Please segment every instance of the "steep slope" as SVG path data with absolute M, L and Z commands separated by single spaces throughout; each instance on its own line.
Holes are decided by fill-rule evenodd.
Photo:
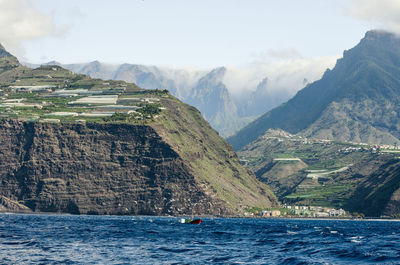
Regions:
M 296 94 L 292 99 L 262 116 L 228 139 L 235 149 L 239 149 L 257 138 L 270 128 L 280 128 L 292 133 L 301 133 L 308 136 L 330 139 L 347 140 L 374 143 L 383 143 L 390 144 L 399 143 L 400 133 L 400 118 L 398 114 L 400 110 L 400 40 L 395 34 L 379 31 L 369 31 L 356 47 L 344 53 L 343 58 L 338 60 L 333 70 L 327 70 L 321 80 L 315 82 L 307 86 Z
M 19 63 L 16 57 L 15 57 L 5 50 L 3 46 L 0 43 L 0 80 L 7 80 L 12 76 L 15 71 L 11 71 L 16 69 L 17 68 L 23 68 Z
M 190 168 L 194 171 L 194 175 L 199 177 L 202 183 L 207 187 L 209 192 L 215 194 L 233 207 L 248 205 L 276 205 L 277 201 L 270 189 L 257 180 L 251 171 L 238 164 L 238 159 L 232 147 L 224 140 L 217 133 L 202 117 L 201 113 L 193 107 L 182 103 L 177 104 L 176 99 L 163 102 L 167 109 L 167 113 L 159 118 L 163 129 L 155 124 L 156 131 L 168 142 L 185 161 L 189 162 Z
M 0 85 L 7 93 L 0 103 L 0 159 L 2 163 L 0 170 L 0 210 L 17 211 L 31 211 L 62 212 L 81 214 L 139 214 L 162 215 L 199 214 L 236 214 L 251 206 L 265 207 L 277 205 L 277 200 L 267 186 L 259 182 L 252 173 L 242 166 L 230 145 L 213 130 L 196 109 L 181 102 L 165 91 L 140 89 L 135 85 L 119 81 L 92 79 L 83 75 L 78 75 L 56 66 L 45 66 L 35 69 L 21 68 L 17 65 L 2 73 L 14 78 L 1 81 Z
M 393 159 L 380 166 L 378 170 L 369 174 L 357 188 L 351 197 L 347 205 L 348 208 L 354 211 L 358 211 L 368 216 L 373 216 L 380 217 L 378 216 L 400 217 L 400 163 L 399 159 Z

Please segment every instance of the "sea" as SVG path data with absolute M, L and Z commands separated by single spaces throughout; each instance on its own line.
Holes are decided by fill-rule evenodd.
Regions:
M 40 214 L 0 214 L 0 264 L 400 264 L 400 222 L 394 221 L 362 220 L 272 219 L 208 218 L 202 218 L 202 224 L 180 224 L 180 218 L 168 217 L 119 216 L 48 215 Z

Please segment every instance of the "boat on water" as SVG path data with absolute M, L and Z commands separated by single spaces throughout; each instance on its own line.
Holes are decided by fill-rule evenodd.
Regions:
M 181 220 L 180 218 L 180 223 L 195 224 L 199 224 L 203 221 L 200 219 L 186 218 L 182 218 Z

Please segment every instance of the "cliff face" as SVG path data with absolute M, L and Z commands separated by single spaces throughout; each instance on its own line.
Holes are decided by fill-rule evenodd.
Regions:
M 144 125 L 112 124 L 52 124 L 23 122 L 10 120 L 2 123 L 0 127 L 0 159 L 1 163 L 0 174 L 1 178 L 0 195 L 26 206 L 34 211 L 53 212 L 64 212 L 78 214 L 146 214 L 153 215 L 176 214 L 228 214 L 232 212 L 228 207 L 221 207 L 221 201 L 208 195 L 179 156 L 157 133 L 152 127 Z

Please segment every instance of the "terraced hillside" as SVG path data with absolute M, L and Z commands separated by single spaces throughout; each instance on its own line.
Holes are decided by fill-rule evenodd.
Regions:
M 271 130 L 258 139 L 238 152 L 239 156 L 255 173 L 258 178 L 270 186 L 282 203 L 304 205 L 342 207 L 349 211 L 363 213 L 369 216 L 394 216 L 399 213 L 397 194 L 398 190 L 397 176 L 399 168 L 400 150 L 389 146 L 379 146 L 341 142 L 296 136 L 281 130 Z

